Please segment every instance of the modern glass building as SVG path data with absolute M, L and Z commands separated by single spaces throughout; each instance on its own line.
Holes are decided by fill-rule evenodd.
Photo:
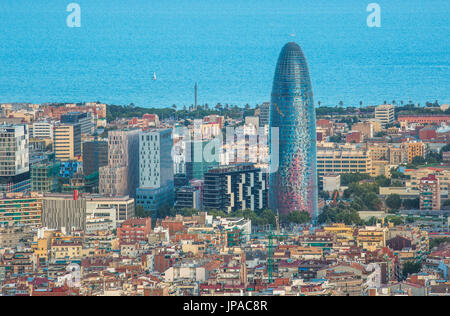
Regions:
M 31 187 L 29 161 L 29 131 L 27 125 L 12 125 L 2 124 L 0 127 L 0 192 L 6 193 L 13 192 L 22 192 L 29 191 Z
M 85 176 L 88 176 L 95 173 L 98 173 L 100 168 L 108 165 L 108 142 L 95 140 L 93 141 L 83 143 L 83 149 L 82 153 L 83 161 L 83 172 Z
M 136 204 L 143 206 L 146 211 L 156 214 L 159 208 L 165 205 L 172 207 L 174 202 L 174 181 L 172 151 L 173 144 L 172 129 L 153 129 L 140 132 L 139 137 L 139 186 L 136 191 Z
M 186 159 L 185 165 L 186 175 L 188 180 L 199 179 L 203 179 L 206 173 L 211 169 L 219 167 L 220 158 L 218 153 L 216 153 L 214 149 L 211 153 L 214 157 L 213 161 L 207 162 L 204 154 L 205 148 L 210 142 L 210 140 L 192 140 L 186 142 L 186 153 L 185 151 Z
M 58 161 L 50 160 L 46 160 L 36 164 L 32 164 L 30 168 L 31 178 L 31 183 L 32 191 L 41 193 L 48 192 L 57 192 L 60 190 L 60 186 L 58 177 L 61 169 L 61 163 Z
M 270 122 L 271 132 L 270 136 L 271 166 L 269 181 L 270 194 L 269 199 L 270 207 L 274 210 L 284 214 L 294 211 L 306 211 L 310 213 L 312 218 L 316 219 L 318 215 L 318 195 L 316 157 L 316 118 L 309 72 L 305 57 L 299 45 L 291 42 L 285 45 L 280 53 L 274 77 L 271 101 Z M 273 145 L 277 142 L 277 135 L 279 139 L 278 146 Z M 278 128 L 278 133 L 274 132 L 273 128 Z

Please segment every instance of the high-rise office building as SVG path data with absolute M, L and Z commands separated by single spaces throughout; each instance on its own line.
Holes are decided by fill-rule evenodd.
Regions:
M 173 142 L 171 129 L 156 129 L 142 132 L 139 134 L 139 187 L 136 193 L 136 203 L 143 206 L 148 211 L 156 212 L 161 206 L 165 205 L 172 206 L 174 199 L 174 179 L 172 153 Z
M 28 125 L 0 125 L 0 192 L 15 192 L 28 191 L 30 187 L 29 156 L 29 140 Z
M 81 154 L 81 126 L 78 122 L 77 124 L 61 124 L 55 127 L 54 132 L 54 148 L 56 159 L 62 161 L 76 160 Z
M 100 141 L 94 140 L 96 141 L 84 142 L 83 145 L 83 175 L 88 176 L 99 172 L 99 168 L 107 166 L 108 162 L 108 143 L 105 141 Z
M 140 176 L 139 183 L 139 187 L 154 188 L 161 187 L 173 182 L 173 166 L 171 153 L 172 145 L 172 129 L 164 129 L 158 130 L 156 129 L 147 131 L 141 132 L 139 138 L 139 153 L 140 157 L 139 162 L 139 172 Z
M 108 134 L 108 165 L 100 168 L 99 183 L 99 193 L 112 196 L 121 196 L 128 195 L 134 198 L 139 181 L 139 134 L 140 130 L 123 130 L 119 131 L 110 131 Z
M 271 129 L 271 142 L 270 199 L 270 205 L 273 210 L 285 214 L 296 210 L 309 212 L 314 219 L 318 216 L 318 194 L 316 160 L 316 118 L 311 83 L 306 59 L 299 45 L 291 42 L 284 46 L 279 56 L 274 78 L 271 101 L 270 125 Z M 278 141 L 278 151 L 272 144 Z M 274 134 L 274 128 L 278 128 L 278 133 Z M 275 139 L 277 134 L 280 139 Z
M 211 140 L 191 140 L 186 142 L 185 163 L 186 175 L 189 180 L 196 179 L 203 179 L 206 172 L 211 169 L 219 166 L 220 159 L 219 154 L 215 152 L 215 148 L 211 146 L 211 150 L 205 152 L 205 148 L 210 144 L 211 144 Z M 208 157 L 209 154 L 212 157 Z
M 32 164 L 30 168 L 31 176 L 32 191 L 37 192 L 43 193 L 48 192 L 57 192 L 60 190 L 59 175 L 61 167 L 61 163 L 52 159 L 48 159 L 42 161 L 38 163 Z
M 53 131 L 54 125 L 52 122 L 48 121 L 37 121 L 30 125 L 31 127 L 30 134 L 31 138 L 38 138 L 53 139 Z
M 259 125 L 260 127 L 264 127 L 267 125 L 269 125 L 270 115 L 270 102 L 265 102 L 260 106 Z
M 247 209 L 256 210 L 260 210 L 267 207 L 267 194 L 266 173 L 260 169 L 255 167 L 253 163 L 240 163 L 221 167 L 210 170 L 205 174 L 205 178 L 203 194 L 203 206 L 207 209 L 224 210 L 230 213 L 237 210 L 243 210 Z
M 385 104 L 381 105 L 380 105 L 375 108 L 375 119 L 378 120 L 383 128 L 390 124 L 394 123 L 395 117 L 395 109 L 394 105 Z
M 176 193 L 176 200 L 175 207 L 178 209 L 187 209 L 185 208 L 194 209 L 201 209 L 201 199 L 200 195 L 201 193 L 199 189 L 192 187 L 187 186 L 180 188 Z
M 81 133 L 84 134 L 92 134 L 94 130 L 94 125 L 92 121 L 92 113 L 90 112 L 72 112 L 67 114 L 61 115 L 61 123 L 68 124 L 80 124 L 81 126 Z

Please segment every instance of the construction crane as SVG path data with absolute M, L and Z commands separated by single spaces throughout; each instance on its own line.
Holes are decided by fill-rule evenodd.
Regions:
M 268 238 L 268 278 L 269 284 L 273 283 L 273 278 L 274 258 L 274 250 L 273 239 L 276 238 L 283 238 L 290 237 L 287 235 L 282 235 L 278 234 L 274 235 L 271 231 L 267 236 Z
M 277 214 L 275 218 L 276 218 L 276 219 L 277 235 L 281 234 L 280 233 L 279 216 L 279 212 L 277 212 Z
M 273 278 L 274 262 L 274 239 L 278 239 L 291 237 L 288 235 L 284 235 L 279 233 L 278 215 L 277 216 L 277 234 L 272 233 L 272 225 L 270 225 L 270 230 L 268 234 L 254 233 L 247 234 L 245 233 L 241 233 L 242 236 L 249 236 L 250 238 L 265 237 L 268 239 L 268 259 L 267 263 L 268 269 L 268 283 L 270 284 L 274 282 Z M 231 233 L 233 232 L 229 232 L 227 233 Z

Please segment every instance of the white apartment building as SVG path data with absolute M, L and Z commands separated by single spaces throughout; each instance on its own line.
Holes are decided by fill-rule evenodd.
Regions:
M 53 139 L 53 129 L 54 125 L 50 122 L 46 121 L 37 121 L 39 122 L 35 122 L 31 125 L 30 134 L 31 138 L 40 138 Z
M 29 171 L 29 140 L 28 125 L 0 125 L 0 176 L 5 177 L 14 177 Z
M 330 174 L 325 174 L 323 177 L 323 191 L 330 192 L 339 191 L 341 186 L 341 178 L 340 174 L 332 173 L 328 173 Z
M 394 105 L 386 104 L 382 104 L 384 105 L 380 105 L 375 108 L 375 119 L 379 121 L 384 129 L 386 125 L 394 123 L 395 117 L 395 109 Z
M 134 217 L 135 213 L 135 200 L 128 196 L 106 197 L 99 195 L 88 195 L 83 197 L 86 201 L 86 214 L 93 217 L 98 218 L 103 218 L 112 221 L 116 225 L 117 223 L 121 223 L 126 220 Z
M 144 131 L 140 133 L 139 138 L 139 188 L 159 188 L 167 185 L 173 182 L 173 171 L 172 148 L 173 144 L 172 137 L 172 129 L 153 129 L 155 130 Z

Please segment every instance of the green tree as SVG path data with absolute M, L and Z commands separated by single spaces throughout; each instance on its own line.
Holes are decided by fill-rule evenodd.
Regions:
M 379 175 L 381 176 L 377 176 L 375 179 L 376 184 L 381 187 L 389 187 L 391 184 L 391 180 L 383 175 Z
M 398 209 L 401 207 L 402 203 L 402 201 L 399 195 L 397 194 L 390 194 L 386 199 L 386 204 L 389 208 L 394 209 Z
M 430 249 L 432 249 L 441 245 L 441 244 L 450 243 L 450 237 L 445 237 L 441 238 L 436 238 L 430 239 L 429 246 Z
M 378 197 L 378 193 L 379 187 L 376 183 L 366 183 L 360 184 L 356 182 L 352 182 L 344 192 L 344 198 L 356 200 L 361 207 L 361 208 L 357 210 L 366 210 L 377 211 L 381 210 L 382 203 Z
M 392 187 L 403 187 L 405 186 L 404 183 L 403 183 L 399 181 L 392 181 L 391 186 Z
M 246 209 L 242 211 L 242 217 L 243 217 L 252 221 L 253 224 L 256 220 L 258 216 L 257 215 L 253 210 L 249 209 Z
M 147 216 L 146 212 L 143 206 L 139 204 L 137 206 L 136 204 L 135 213 L 135 217 L 139 218 L 143 218 Z
M 276 224 L 276 216 L 273 210 L 269 209 L 264 209 L 261 214 L 260 217 L 262 221 L 262 224 L 265 225 L 269 224 L 273 226 L 277 225 Z
M 402 200 L 402 204 L 403 208 L 410 210 L 413 209 L 419 209 L 420 205 L 420 201 L 419 198 L 414 198 L 416 199 L 406 199 Z
M 442 147 L 439 153 L 440 155 L 441 161 L 442 159 L 443 152 L 447 152 L 450 151 L 450 144 L 446 144 L 446 145 Z
M 433 151 L 429 151 L 425 159 L 427 163 L 431 164 L 438 163 L 442 161 L 442 155 L 439 153 Z
M 415 218 L 411 216 L 407 216 L 405 220 L 406 224 L 411 224 L 415 222 Z
M 404 220 L 403 218 L 399 216 L 390 215 L 386 217 L 385 220 L 394 224 L 394 226 L 396 226 L 404 224 Z
M 350 206 L 340 203 L 335 207 L 325 206 L 321 213 L 319 215 L 318 220 L 319 224 L 341 223 L 345 223 L 347 225 L 363 225 L 364 223 L 359 216 L 358 211 Z
M 341 174 L 341 183 L 343 186 L 347 186 L 352 183 L 359 182 L 362 180 L 367 180 L 371 178 L 368 174 L 361 173 L 357 172 L 359 173 L 345 173 Z
M 411 274 L 419 273 L 421 271 L 422 267 L 422 265 L 420 261 L 406 261 L 403 266 L 403 278 L 405 279 Z
M 422 157 L 421 156 L 417 156 L 413 158 L 412 163 L 415 166 L 421 165 L 425 164 L 426 160 Z
M 304 211 L 294 211 L 289 213 L 287 218 L 289 222 L 291 222 L 297 224 L 305 224 L 310 222 L 311 220 L 310 215 L 308 212 Z
M 405 178 L 405 175 L 399 171 L 398 172 L 398 168 L 391 168 L 390 172 L 391 176 L 391 179 L 401 179 Z
M 339 133 L 338 135 L 329 136 L 328 140 L 330 141 L 328 142 L 338 143 L 342 142 L 342 137 Z
M 177 210 L 176 213 L 181 215 L 184 216 L 190 217 L 191 216 L 196 215 L 200 212 L 199 211 L 198 209 L 188 208 L 182 208 L 184 209 Z
M 365 224 L 368 226 L 375 226 L 377 223 L 377 218 L 372 216 L 372 217 L 367 220 Z
M 157 210 L 157 218 L 164 218 L 174 216 L 175 214 L 174 210 L 170 208 L 167 204 L 165 204 Z
M 319 193 L 319 197 L 324 198 L 322 199 L 327 200 L 331 197 L 330 196 L 329 192 L 325 191 L 320 191 Z
M 229 214 L 228 214 L 221 210 L 217 210 L 213 209 L 212 210 L 208 210 L 207 212 L 208 214 L 213 216 L 214 217 L 229 217 Z

